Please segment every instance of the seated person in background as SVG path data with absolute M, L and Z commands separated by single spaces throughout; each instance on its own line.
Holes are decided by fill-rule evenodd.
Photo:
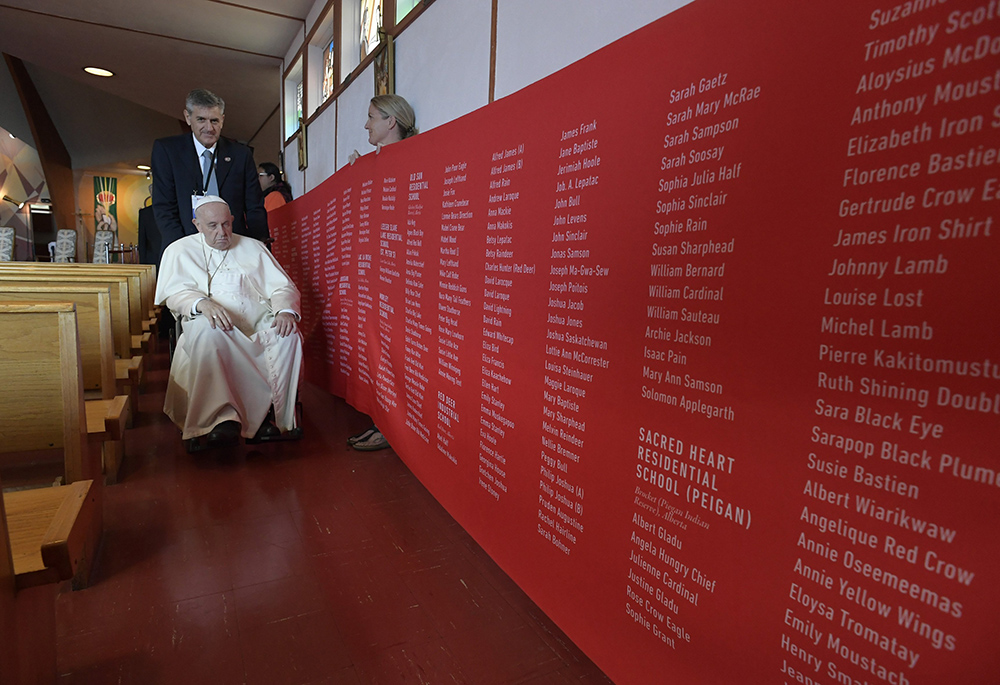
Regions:
M 270 211 L 282 206 L 293 199 L 290 185 L 282 179 L 281 170 L 272 162 L 263 162 L 258 167 L 258 177 L 263 195 L 265 210 Z
M 376 148 L 376 153 L 380 152 L 382 147 L 402 140 L 417 134 L 414 110 L 404 97 L 394 94 L 375 95 L 371 100 L 364 129 L 368 131 L 368 142 Z M 349 437 L 347 441 L 356 451 L 376 451 L 390 447 L 388 441 L 375 425 L 360 433 Z M 353 165 L 360 155 L 356 149 L 349 156 L 349 163 Z
M 240 434 L 247 438 L 276 439 L 295 428 L 295 405 L 302 358 L 302 344 L 298 329 L 300 295 L 294 284 L 261 241 L 232 233 L 233 218 L 226 202 L 219 196 L 204 196 L 196 205 L 194 223 L 198 232 L 172 242 L 164 251 L 157 285 L 156 304 L 164 304 L 184 323 L 171 366 L 164 411 L 182 430 L 185 441 L 206 435 L 209 447 L 235 442 Z M 266 419 L 273 406 L 274 424 Z

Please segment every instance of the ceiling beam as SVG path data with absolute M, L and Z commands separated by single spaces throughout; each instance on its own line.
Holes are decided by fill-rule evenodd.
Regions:
M 224 0 L 206 0 L 217 4 L 232 7 L 240 10 L 254 12 L 291 20 L 305 24 L 305 20 L 299 17 L 294 16 L 254 7 L 252 7 Z

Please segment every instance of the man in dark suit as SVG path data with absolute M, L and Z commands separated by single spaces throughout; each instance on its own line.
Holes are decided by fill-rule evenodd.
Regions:
M 138 210 L 138 241 L 139 261 L 143 264 L 155 264 L 158 270 L 162 250 L 159 230 L 156 224 L 151 203 L 153 185 L 149 184 L 148 189 L 150 197 L 146 199 L 150 202 Z
M 151 206 L 142 208 L 138 212 L 138 240 L 139 262 L 143 264 L 154 264 L 159 267 L 160 256 L 162 251 L 160 245 L 160 237 Z
M 204 89 L 191 90 L 186 99 L 184 117 L 192 133 L 156 140 L 153 147 L 151 159 L 153 182 L 152 203 L 155 220 L 161 236 L 161 251 L 174 241 L 197 231 L 193 223 L 192 197 L 201 194 L 222 196 L 232 209 L 234 232 L 263 241 L 269 240 L 267 218 L 252 152 L 247 146 L 220 136 L 224 120 L 225 102 L 216 95 Z

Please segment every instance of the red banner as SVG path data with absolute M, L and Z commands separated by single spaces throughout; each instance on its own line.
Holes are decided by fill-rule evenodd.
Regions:
M 747 3 L 700 0 L 524 90 L 432 131 L 369 155 L 270 217 L 278 255 L 303 290 L 310 377 L 371 415 L 421 481 L 524 589 L 618 683 L 995 683 L 1000 675 L 997 634 L 1000 383 L 996 217 L 1000 203 L 1000 25 L 992 2 Z

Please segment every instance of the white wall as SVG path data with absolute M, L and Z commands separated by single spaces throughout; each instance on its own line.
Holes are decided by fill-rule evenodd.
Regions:
M 424 131 L 462 116 L 488 103 L 490 51 L 491 3 L 485 0 L 438 0 L 428 8 L 396 40 L 396 92 L 408 99 L 417 114 L 418 129 Z
M 610 2 L 606 0 L 504 0 L 498 3 L 495 99 L 504 97 L 559 70 L 633 31 L 688 3 L 692 0 L 629 0 L 625 2 Z
M 305 186 L 305 177 L 303 172 L 299 171 L 298 166 L 297 140 L 294 141 L 284 149 L 284 166 L 285 178 L 291 187 L 293 194 L 293 198 L 298 198 L 303 194 L 303 190 Z
M 305 181 L 304 185 L 307 192 L 321 183 L 335 172 L 334 161 L 334 146 L 336 135 L 337 102 L 334 102 L 323 111 L 307 129 L 308 167 L 305 171 Z
M 361 154 L 372 152 L 374 148 L 368 143 L 368 134 L 364 128 L 370 101 L 374 93 L 374 67 L 370 64 L 360 75 L 338 98 L 338 129 L 336 133 L 337 145 L 337 153 L 336 168 L 338 169 L 348 163 L 348 157 L 354 149 Z
M 455 119 L 489 103 L 492 0 L 435 0 L 396 39 L 396 90 L 413 104 L 422 132 Z M 503 97 L 543 78 L 631 32 L 691 2 L 687 0 L 629 0 L 623 3 L 606 0 L 503 0 L 498 3 L 495 98 Z M 308 126 L 309 166 L 304 175 L 297 172 L 297 155 L 293 146 L 286 151 L 286 174 L 296 197 L 324 181 L 347 162 L 348 155 L 356 148 L 362 155 L 371 151 L 364 128 L 369 99 L 374 95 L 373 69 L 370 65 L 341 94 L 336 102 Z M 344 0 L 342 20 L 345 32 L 341 39 L 342 66 L 347 70 L 358 63 L 358 0 Z M 309 30 L 318 20 L 327 0 L 317 0 L 308 18 Z M 298 38 L 289 47 L 286 68 L 302 40 Z

